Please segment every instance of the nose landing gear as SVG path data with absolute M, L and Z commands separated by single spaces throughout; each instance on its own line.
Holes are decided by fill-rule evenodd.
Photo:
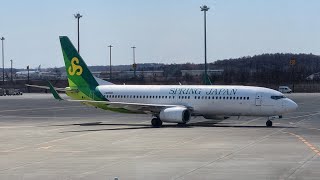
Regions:
M 268 120 L 266 123 L 267 128 L 268 127 L 272 127 L 273 123 L 271 120 Z
M 279 119 L 283 118 L 282 117 L 282 115 L 277 115 L 279 116 L 273 116 L 269 117 L 266 123 L 267 128 L 268 127 L 272 127 L 273 126 L 273 122 L 270 120 L 278 118 Z

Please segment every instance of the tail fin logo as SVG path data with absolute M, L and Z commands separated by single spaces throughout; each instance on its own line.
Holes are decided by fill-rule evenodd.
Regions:
M 68 71 L 69 75 L 73 76 L 73 75 L 77 74 L 76 75 L 80 76 L 82 74 L 83 70 L 83 69 L 79 64 L 79 59 L 75 57 L 73 58 L 72 58 L 71 62 L 71 66 L 69 66 Z

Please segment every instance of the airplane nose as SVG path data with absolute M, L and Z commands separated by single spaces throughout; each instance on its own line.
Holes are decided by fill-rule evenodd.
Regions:
M 297 109 L 298 107 L 298 105 L 293 101 L 289 99 L 288 100 L 286 104 L 286 108 L 288 112 L 291 112 Z

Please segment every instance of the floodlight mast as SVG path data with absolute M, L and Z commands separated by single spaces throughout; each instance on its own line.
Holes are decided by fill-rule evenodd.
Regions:
M 133 46 L 131 47 L 133 50 L 133 64 L 134 74 L 134 78 L 136 78 L 136 68 L 137 66 L 135 60 L 135 48 L 137 47 Z
M 77 20 L 77 28 L 78 36 L 77 34 L 78 38 L 78 53 L 80 53 L 80 47 L 79 43 L 80 45 L 79 38 L 80 40 L 79 35 L 79 21 L 82 16 L 80 13 L 76 13 L 78 14 L 74 14 L 74 16 Z
M 110 54 L 109 52 L 110 58 L 109 56 L 110 60 L 109 58 L 110 61 L 109 74 L 110 72 L 109 77 L 111 82 L 112 76 L 112 69 L 111 64 L 112 66 L 111 61 L 111 48 L 114 46 L 110 45 L 108 46 L 110 50 L 109 49 Z
M 4 70 L 4 42 L 5 38 L 3 37 L 2 36 L 0 40 L 2 41 L 2 66 L 3 76 L 2 81 L 2 85 L 4 85 L 5 80 L 4 79 L 5 75 Z
M 204 5 L 199 7 L 202 9 L 200 10 L 204 12 L 204 50 L 205 66 L 205 84 L 207 85 L 209 84 L 208 80 L 207 67 L 207 49 L 206 34 L 206 13 L 210 8 L 208 6 Z
M 13 60 L 12 59 L 10 60 L 11 64 L 11 83 L 13 83 Z

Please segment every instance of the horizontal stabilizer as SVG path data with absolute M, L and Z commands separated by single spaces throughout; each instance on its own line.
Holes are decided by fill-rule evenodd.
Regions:
M 50 90 L 53 95 L 55 99 L 59 100 L 63 100 L 56 90 L 54 88 L 50 82 L 48 80 Z
M 50 90 L 50 87 L 46 86 L 35 85 L 29 84 L 25 84 L 25 86 L 30 87 L 44 89 Z M 67 90 L 64 88 L 55 88 L 56 91 L 64 92 Z

